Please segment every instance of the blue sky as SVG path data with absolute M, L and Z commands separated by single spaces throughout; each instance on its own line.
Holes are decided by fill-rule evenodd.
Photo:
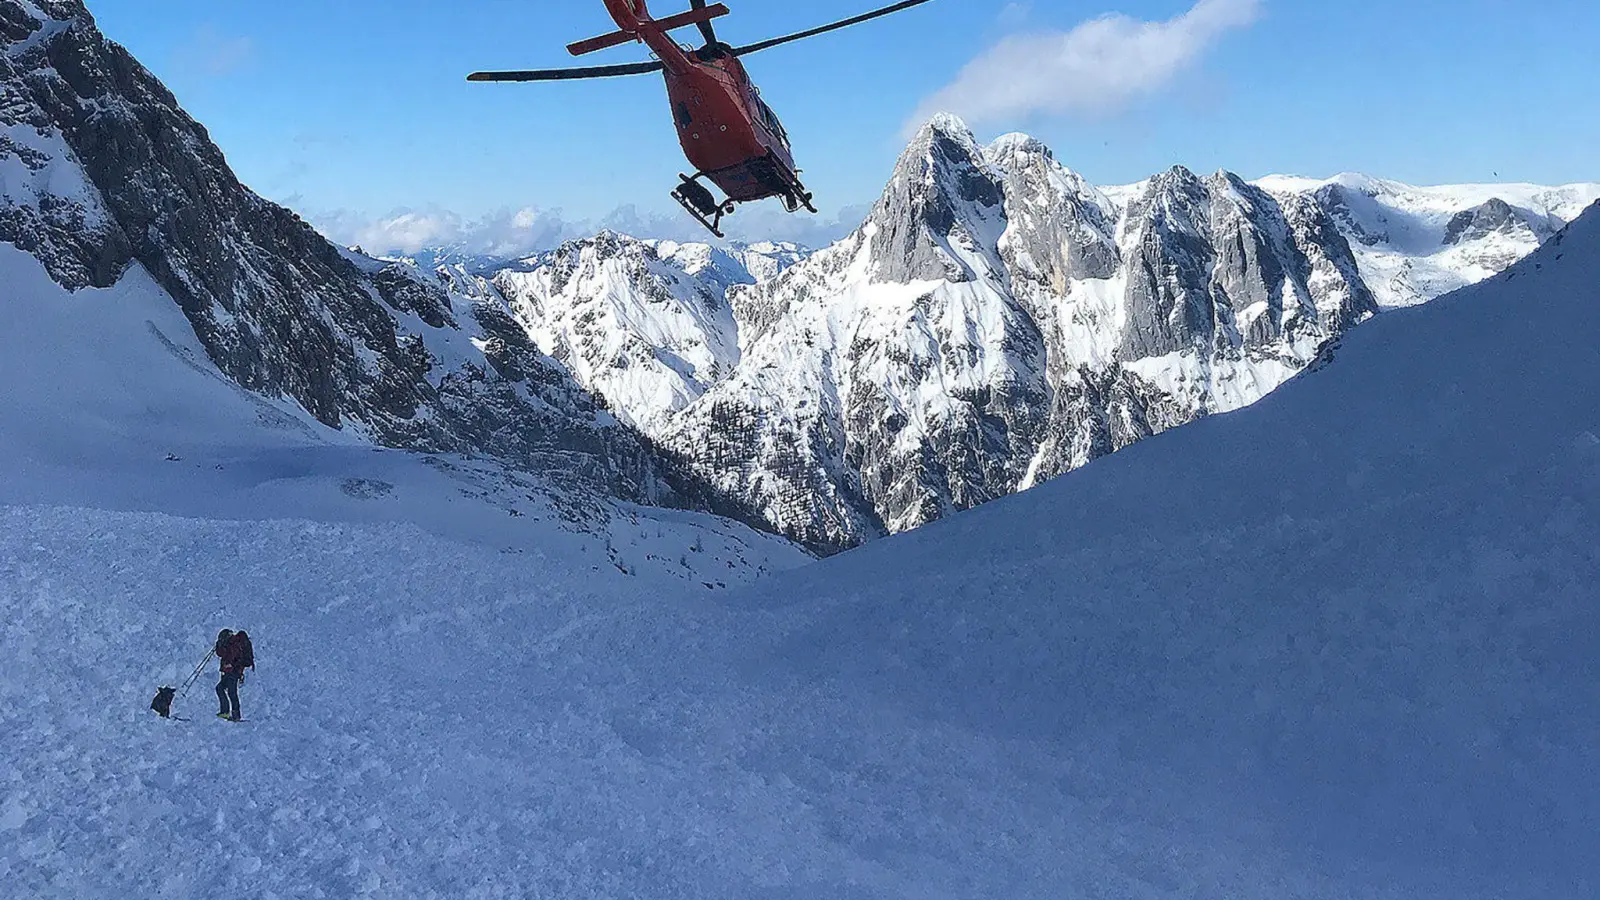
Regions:
M 1600 4 L 1589 0 L 1341 0 L 1057 0 L 938 0 L 899 16 L 748 58 L 750 68 L 787 125 L 827 221 L 854 216 L 876 197 L 915 117 L 949 104 L 973 120 L 981 140 L 1023 129 L 1047 141 L 1063 162 L 1100 184 L 1129 183 L 1179 162 L 1202 172 L 1225 167 L 1250 177 L 1279 172 L 1321 176 L 1351 169 L 1417 183 L 1502 180 L 1599 181 Z M 475 85 L 463 81 L 469 70 L 570 65 L 562 45 L 612 27 L 600 1 L 555 3 L 526 0 L 277 0 L 270 4 L 207 0 L 87 0 L 105 32 L 131 49 L 209 129 L 245 182 L 344 238 L 390 236 L 369 226 L 408 210 L 421 233 L 448 236 L 479 217 L 547 223 L 552 235 L 605 220 L 661 230 L 681 224 L 667 193 L 683 165 L 657 76 L 559 85 Z M 851 15 L 885 0 L 729 0 L 735 14 L 719 24 L 724 38 L 737 44 Z M 744 211 L 749 230 L 816 239 L 815 222 L 791 222 L 772 211 Z M 624 47 L 590 58 L 600 63 L 638 58 L 638 47 Z M 654 0 L 659 15 L 688 4 Z M 1084 25 L 1110 12 L 1123 18 Z

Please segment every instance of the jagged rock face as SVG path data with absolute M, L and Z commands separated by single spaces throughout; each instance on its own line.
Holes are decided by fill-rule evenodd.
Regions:
M 1118 365 L 1102 370 L 1082 366 L 1058 384 L 1053 398 L 1047 430 L 1024 484 L 1029 486 L 1057 477 L 1161 432 L 1194 420 L 1198 412 L 1181 398 L 1168 393 Z
M 1318 208 L 1297 202 L 1291 215 L 1270 195 L 1227 172 L 1202 180 L 1180 167 L 1153 180 L 1147 193 L 1130 204 L 1126 220 L 1135 228 L 1128 260 L 1129 282 L 1126 304 L 1131 324 L 1118 356 L 1129 361 L 1177 353 L 1226 354 L 1257 351 L 1308 331 L 1322 339 L 1376 310 L 1376 303 L 1359 279 L 1348 245 Z M 1346 300 L 1333 304 L 1324 317 L 1310 282 L 1319 262 L 1323 262 L 1323 288 L 1332 287 Z
M 111 285 L 133 264 L 141 265 L 179 303 L 219 370 L 249 390 L 293 399 L 323 423 L 360 432 L 385 445 L 426 451 L 492 455 L 518 466 L 634 501 L 715 505 L 723 503 L 697 476 L 608 415 L 559 365 L 537 350 L 498 292 L 465 276 L 429 273 L 405 264 L 380 262 L 335 248 L 292 213 L 256 196 L 240 184 L 203 128 L 182 111 L 171 94 L 124 50 L 101 36 L 80 0 L 0 0 L 0 238 L 36 255 L 55 279 L 69 288 Z
M 1387 243 L 1392 239 L 1386 212 L 1376 201 L 1375 193 L 1369 191 L 1360 191 L 1341 184 L 1334 183 L 1318 188 L 1315 197 L 1317 204 L 1338 220 L 1342 231 L 1352 239 L 1366 246 L 1376 246 Z
M 354 266 L 294 215 L 262 200 L 239 185 L 203 129 L 179 109 L 171 94 L 119 47 L 104 40 L 78 4 L 60 3 L 54 8 L 67 19 L 37 22 L 37 38 L 7 53 L 14 68 L 6 81 L 32 108 L 30 119 L 57 133 L 104 204 L 112 245 L 126 248 L 127 256 L 103 266 L 106 252 L 91 247 L 75 261 L 80 269 L 94 271 L 101 286 L 135 259 L 180 303 L 220 369 L 249 389 L 290 395 L 325 424 L 338 425 L 348 415 L 381 429 L 412 421 L 424 399 L 413 382 L 414 362 L 402 351 L 391 323 Z M 354 358 L 346 338 L 392 364 L 381 372 L 366 370 Z M 58 266 L 51 271 L 70 285 L 73 273 Z M 330 319 L 346 333 L 336 335 Z
M 1009 229 L 999 245 L 1006 267 L 1019 283 L 1032 281 L 1040 291 L 1059 296 L 1073 279 L 1107 279 L 1117 274 L 1121 261 L 1115 233 L 1117 213 L 1109 200 L 1082 178 L 1059 165 L 1048 147 L 1026 135 L 1009 135 L 996 142 L 985 154 L 990 167 L 1001 177 Z
M 60 11 L 64 4 L 47 4 L 45 8 L 6 2 L 0 8 L 0 128 L 0 171 L 3 175 L 3 194 L 0 198 L 0 239 L 38 257 L 56 279 L 72 289 L 113 284 L 132 257 L 130 242 L 66 152 L 60 130 L 38 102 L 23 77 L 31 60 L 43 59 L 45 39 L 51 35 L 45 10 Z
M 1216 250 L 1209 239 L 1211 199 L 1202 183 L 1188 170 L 1177 168 L 1151 181 L 1151 190 L 1130 207 L 1129 218 L 1136 228 L 1128 265 L 1129 329 L 1120 353 L 1127 358 L 1155 357 L 1190 349 L 1207 349 L 1216 342 L 1219 325 L 1224 328 L 1232 323 L 1218 321 L 1219 308 L 1210 295 L 1209 284 L 1216 261 Z
M 1495 232 L 1505 233 L 1520 229 L 1532 230 L 1529 223 L 1524 219 L 1505 201 L 1495 198 L 1476 208 L 1464 211 L 1451 218 L 1446 228 L 1443 244 L 1455 246 L 1467 240 L 1478 239 Z
M 1526 245 L 1538 245 L 1559 231 L 1563 223 L 1524 209 L 1517 208 L 1499 198 L 1493 198 L 1477 207 L 1463 211 L 1450 218 L 1442 241 L 1448 247 L 1495 246 L 1493 250 L 1478 255 L 1488 264 L 1499 270 L 1508 268 L 1525 254 L 1516 252 Z
M 983 273 L 966 258 L 969 253 L 986 249 L 984 226 L 1003 219 L 1004 195 L 983 164 L 980 149 L 965 128 L 936 127 L 926 129 L 901 157 L 889 186 L 874 208 L 867 223 L 872 247 L 872 272 L 879 281 L 901 283 L 924 281 L 971 282 Z
M 825 553 L 885 533 L 875 510 L 864 500 L 860 484 L 846 461 L 847 450 L 838 398 L 818 385 L 807 387 L 795 383 L 793 390 L 811 395 L 783 412 L 780 441 L 774 441 L 774 413 L 738 398 L 714 394 L 702 399 L 680 422 L 695 422 L 667 439 L 704 471 L 716 473 L 716 486 L 726 493 L 746 499 L 782 534 Z M 751 371 L 747 377 L 770 382 L 767 386 L 776 390 L 789 374 L 764 366 Z

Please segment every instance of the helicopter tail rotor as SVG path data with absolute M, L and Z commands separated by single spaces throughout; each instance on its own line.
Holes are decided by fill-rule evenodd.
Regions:
M 730 14 L 731 10 L 723 3 L 707 4 L 706 0 L 691 0 L 692 9 L 684 13 L 656 20 L 652 23 L 662 31 L 669 31 L 697 24 L 703 33 L 715 36 L 709 21 Z M 567 48 L 572 55 L 579 56 L 627 43 L 636 39 L 638 35 L 633 31 L 620 30 L 608 34 L 570 44 Z

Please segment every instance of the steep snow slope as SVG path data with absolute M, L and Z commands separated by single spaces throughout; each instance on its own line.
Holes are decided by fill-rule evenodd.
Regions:
M 1059 844 L 1057 865 L 1002 888 L 950 890 L 964 896 L 1585 898 L 1600 890 L 1600 588 L 1600 207 L 1511 272 L 1419 310 L 1397 313 L 1349 334 L 1319 367 L 1250 409 L 1165 434 L 1060 481 L 812 568 L 768 593 L 758 633 L 783 632 L 747 648 L 750 669 L 775 656 L 807 662 L 769 681 L 872 701 L 987 742 L 998 770 L 1031 775 L 1041 808 L 1093 833 L 1092 821 L 1140 822 L 1173 840 L 1147 843 L 1138 824 L 1120 831 L 1113 845 Z M 1226 834 L 1332 883 L 1265 883 L 1226 875 L 1186 840 L 1197 823 L 1213 838 Z
M 0 414 L 0 503 L 66 505 L 235 519 L 305 518 L 356 522 L 395 522 L 503 550 L 591 554 L 596 564 L 627 571 L 648 571 L 693 584 L 738 582 L 775 567 L 800 564 L 806 558 L 784 542 L 715 517 L 640 508 L 596 492 L 576 459 L 556 460 L 535 474 L 449 454 L 426 455 L 387 450 L 348 432 L 328 428 L 288 400 L 268 400 L 231 382 L 211 362 L 175 302 L 136 264 L 114 287 L 66 292 L 27 254 L 0 244 L 0 297 L 8 323 L 0 332 L 0 379 L 8 386 Z
M 608 499 L 559 466 L 534 476 L 480 460 L 386 450 L 324 425 L 290 401 L 272 401 L 236 386 L 211 363 L 177 304 L 136 263 L 112 288 L 64 291 L 31 255 L 0 244 L 0 379 L 8 386 L 0 407 L 0 809 L 0 895 L 47 898 L 263 896 L 527 896 L 526 865 L 509 866 L 511 824 L 522 834 L 532 808 L 490 802 L 523 779 L 527 758 L 499 757 L 507 716 L 527 690 L 554 702 L 526 674 L 545 670 L 558 694 L 583 690 L 560 660 L 565 637 L 672 597 L 722 590 L 809 560 L 789 544 L 713 516 L 640 508 Z M 159 722 L 143 707 L 157 683 L 179 684 L 223 620 L 256 629 L 263 674 L 244 685 L 253 732 L 208 732 L 209 679 L 178 703 L 189 722 Z M 599 828 L 598 782 L 576 777 L 540 816 L 567 806 L 572 836 Z M 602 747 L 614 761 L 621 749 L 577 715 L 569 732 L 546 717 L 545 739 L 572 749 Z M 597 859 L 572 870 L 569 884 L 607 885 L 606 864 Z
M 1356 253 L 1365 280 L 1386 308 L 1415 305 L 1499 273 L 1531 252 L 1600 197 L 1600 184 L 1590 183 L 1552 187 L 1524 184 L 1500 184 L 1421 187 L 1349 173 L 1322 181 L 1284 176 L 1271 176 L 1255 183 L 1273 194 L 1311 195 L 1334 215 Z
M 278 521 L 231 522 L 31 507 L 0 509 L 0 878 L 22 897 L 413 896 L 616 898 L 1225 898 L 1249 900 L 1582 900 L 1600 887 L 1600 706 L 1592 690 L 1600 651 L 1600 381 L 1600 212 L 1505 277 L 1350 334 L 1328 364 L 1254 407 L 1160 436 L 1065 479 L 735 594 L 687 593 L 553 554 L 537 560 L 394 526 Z M 206 693 L 183 704 L 196 722 L 162 722 L 141 710 L 156 679 L 181 675 L 221 624 L 255 633 L 263 668 L 245 686 L 248 726 L 205 719 Z

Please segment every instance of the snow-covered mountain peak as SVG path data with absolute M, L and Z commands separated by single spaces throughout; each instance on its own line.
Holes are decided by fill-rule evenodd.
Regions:
M 1124 193 L 1121 204 L 1064 166 L 1035 138 L 1012 134 L 981 148 L 961 121 L 947 116 L 925 127 L 902 155 L 869 220 L 850 238 L 812 256 L 773 281 L 733 293 L 743 353 L 736 373 L 684 409 L 666 436 L 668 444 L 700 460 L 722 488 L 749 498 L 790 534 L 820 547 L 856 542 L 882 529 L 897 532 L 1050 477 L 1170 426 L 1256 401 L 1311 360 L 1321 344 L 1376 310 L 1346 243 L 1328 216 L 1306 200 L 1281 201 L 1230 172 L 1204 177 L 1178 166 Z
M 1036 189 L 1047 193 L 1033 201 L 1040 206 L 1058 198 L 1089 202 L 1099 207 L 1108 215 L 1113 213 L 1113 205 L 1105 195 L 1080 174 L 1061 163 L 1050 148 L 1037 139 L 1025 134 L 1016 133 L 1002 136 L 984 149 L 984 160 L 1001 178 L 1011 181 L 1032 181 Z
M 1032 283 L 1058 297 L 1072 279 L 1109 279 L 1117 269 L 1120 254 L 1116 244 L 1117 205 L 1085 179 L 1058 162 L 1052 151 L 1037 139 L 1014 133 L 991 144 L 985 151 L 985 159 L 997 177 L 1005 197 L 1006 229 L 997 246 L 1012 275 Z
M 776 247 L 764 253 L 737 248 L 726 250 L 701 243 L 644 240 L 608 231 L 563 246 L 495 274 L 489 284 L 506 299 L 520 324 L 541 349 L 567 365 L 584 386 L 604 397 L 621 419 L 654 435 L 668 419 L 729 373 L 740 359 L 738 331 L 728 293 L 735 286 L 756 283 L 745 259 L 777 270 L 801 250 Z
M 1342 172 L 1330 179 L 1330 183 L 1374 197 L 1395 193 L 1403 192 L 1406 186 L 1394 181 L 1354 172 Z
M 1195 208 L 1204 204 L 1206 197 L 1206 183 L 1186 167 L 1179 165 L 1164 171 L 1142 183 L 1143 190 L 1130 197 L 1126 217 L 1134 224 L 1143 223 L 1152 215 L 1176 216 L 1187 219 L 1196 216 Z
M 992 190 L 983 186 L 987 179 L 985 155 L 972 130 L 960 119 L 950 114 L 937 117 L 920 130 L 899 158 L 885 194 L 893 194 L 920 184 L 936 189 L 952 191 L 963 200 L 982 202 L 988 199 L 991 206 L 997 201 Z
M 1414 281 L 1431 265 L 1463 283 L 1500 271 L 1578 210 L 1570 200 L 1583 190 L 1505 186 L 1509 213 L 1490 190 L 1419 189 L 1355 174 L 1327 180 L 1272 178 L 1253 183 L 1225 169 L 1204 176 L 1179 165 L 1133 185 L 1100 189 L 1067 167 L 1039 139 L 1011 133 L 982 147 L 962 120 L 942 115 L 922 128 L 900 157 L 868 219 L 845 240 L 809 256 L 778 248 L 652 243 L 657 263 L 710 287 L 711 302 L 725 300 L 729 317 L 708 314 L 687 281 L 663 292 L 628 277 L 595 280 L 585 293 L 544 300 L 508 287 L 541 347 L 570 362 L 584 384 L 608 397 L 623 416 L 701 465 L 719 486 L 758 505 L 780 529 L 817 547 L 833 547 L 900 530 L 1052 477 L 1172 426 L 1254 403 L 1310 363 L 1324 344 L 1394 301 L 1384 253 L 1404 246 L 1408 264 L 1444 250 L 1443 256 L 1400 271 Z M 559 340 L 535 320 L 564 309 L 575 327 Z M 1415 287 L 1418 298 L 1431 297 L 1453 282 L 1441 278 Z M 660 314 L 677 304 L 680 326 L 660 327 Z M 743 264 L 747 276 L 728 278 L 728 257 Z M 755 255 L 780 261 L 761 273 Z
M 970 282 L 978 279 L 987 267 L 986 251 L 991 251 L 1004 229 L 1003 194 L 972 131 L 958 117 L 942 114 L 923 127 L 899 159 L 884 192 L 875 205 L 863 230 L 870 229 L 873 277 L 884 283 L 908 283 L 920 281 Z M 854 239 L 861 240 L 865 235 L 859 231 Z
M 1497 196 L 1481 205 L 1457 214 L 1448 221 L 1443 239 L 1444 244 L 1454 246 L 1476 240 L 1483 240 L 1493 235 L 1512 240 L 1533 238 L 1541 239 L 1554 233 L 1555 229 L 1547 220 L 1535 218 L 1526 211 L 1515 208 Z
M 581 385 L 604 398 L 623 421 L 656 436 L 671 417 L 729 374 L 740 359 L 740 327 L 734 314 L 737 291 L 772 279 L 810 254 L 797 244 L 772 242 L 716 246 L 705 243 L 642 239 L 608 229 L 506 267 L 480 282 L 479 289 L 501 297 L 539 348 L 567 365 Z
M 942 136 L 963 142 L 976 144 L 975 132 L 961 116 L 947 112 L 933 114 L 914 135 L 908 146 L 915 147 L 928 143 L 938 137 Z
M 991 159 L 1013 155 L 1039 155 L 1054 159 L 1053 150 L 1034 136 L 1020 132 L 1013 132 L 1002 135 L 991 142 L 985 150 Z
M 1008 176 L 1024 170 L 1048 171 L 1056 178 L 1073 186 L 1077 190 L 1087 192 L 1096 190 L 1086 179 L 1060 162 L 1051 148 L 1035 137 L 1024 133 L 1010 133 L 997 138 L 984 148 L 984 159 L 997 171 Z

